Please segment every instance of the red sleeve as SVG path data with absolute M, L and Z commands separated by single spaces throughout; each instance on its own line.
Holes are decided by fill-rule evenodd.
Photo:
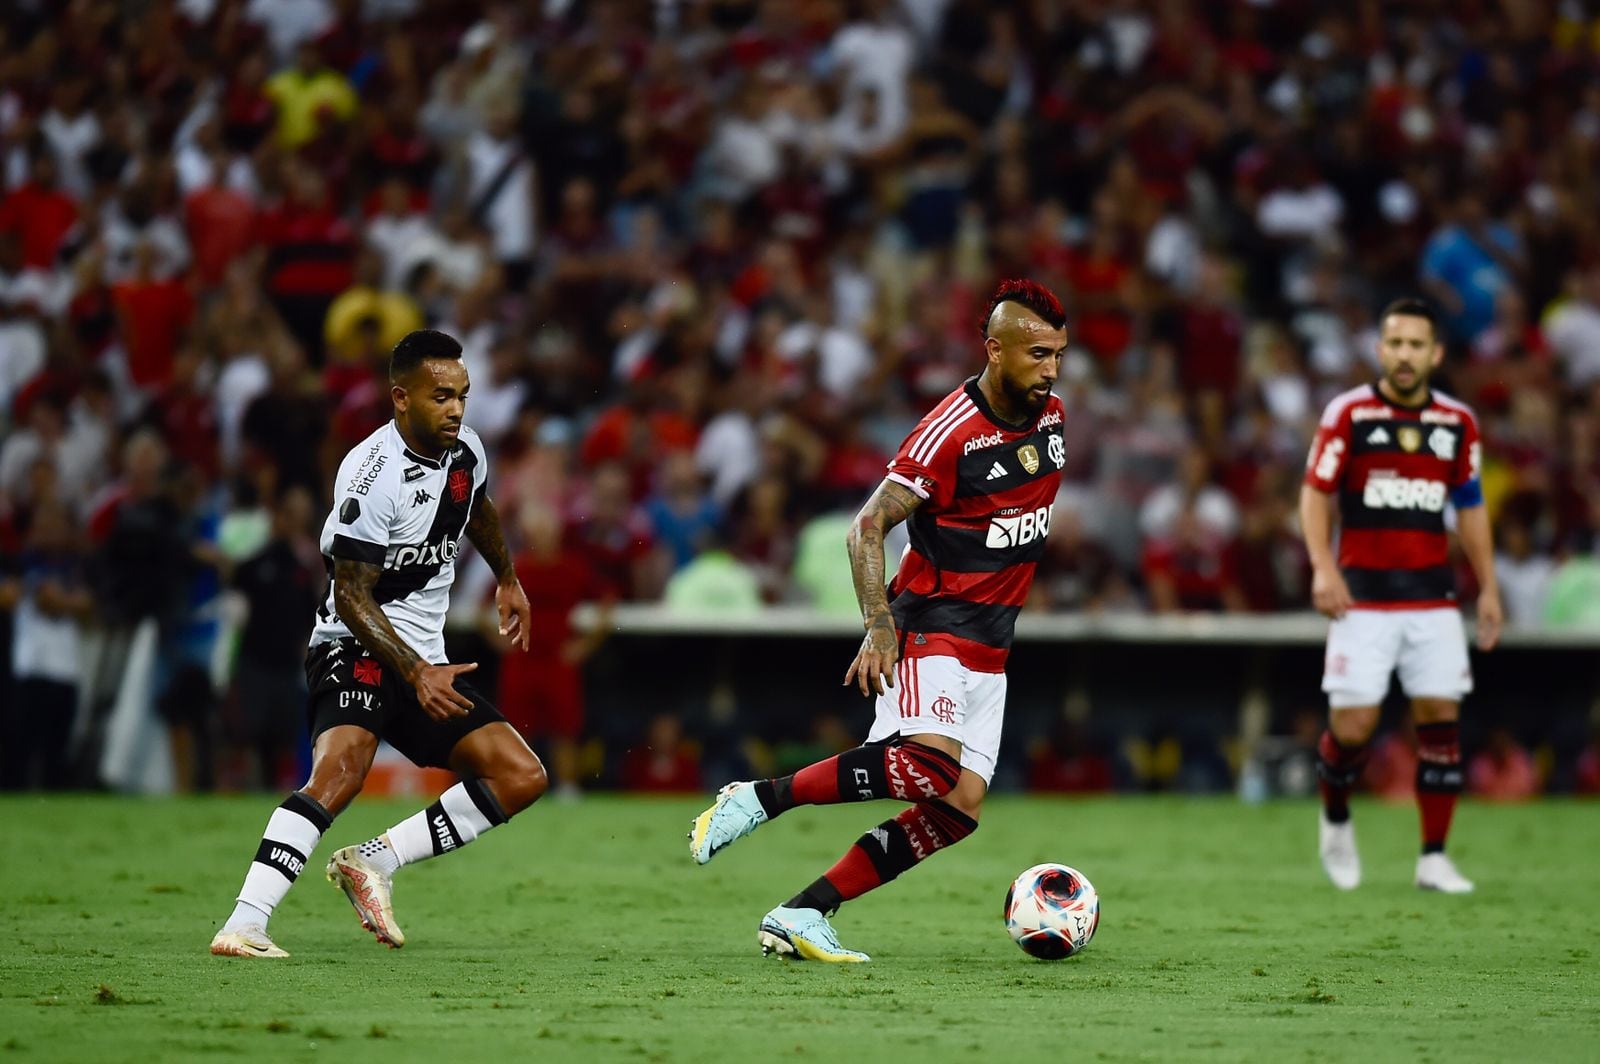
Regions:
M 1470 411 L 1462 410 L 1463 430 L 1461 438 L 1461 448 L 1458 454 L 1451 487 L 1458 487 L 1481 478 L 1482 468 L 1482 449 L 1478 426 L 1475 415 Z
M 921 421 L 902 443 L 887 468 L 887 478 L 910 489 L 937 510 L 947 507 L 952 500 L 956 477 L 956 466 L 966 434 L 961 430 L 970 418 L 981 416 L 969 398 L 962 391 L 952 400 L 940 404 Z
M 1324 493 L 1333 493 L 1338 489 L 1342 480 L 1349 452 L 1350 426 L 1349 411 L 1352 404 L 1336 403 L 1327 408 L 1319 424 L 1308 458 L 1304 483 Z

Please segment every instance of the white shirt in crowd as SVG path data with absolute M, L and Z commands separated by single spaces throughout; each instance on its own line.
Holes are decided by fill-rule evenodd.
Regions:
M 483 215 L 484 226 L 491 232 L 495 257 L 503 263 L 532 258 L 535 242 L 534 193 L 534 166 L 525 156 L 515 163 L 510 177 L 502 183 Z M 466 150 L 468 166 L 468 202 L 475 205 L 510 160 L 521 155 L 521 148 L 514 136 L 500 141 L 480 129 L 470 137 Z

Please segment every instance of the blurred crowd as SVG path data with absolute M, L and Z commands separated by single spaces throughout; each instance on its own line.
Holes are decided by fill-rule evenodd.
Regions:
M 1512 625 L 1600 626 L 1600 20 L 1577 0 L 1229 0 L 526 0 L 13 0 L 0 15 L 0 550 L 13 634 L 12 676 L 36 698 L 103 706 L 73 727 L 114 731 L 118 698 L 161 705 L 197 775 L 216 762 L 214 742 L 256 752 L 260 778 L 275 782 L 312 609 L 324 576 L 315 541 L 338 458 L 389 416 L 386 352 L 410 328 L 434 326 L 460 338 L 473 383 L 467 418 L 491 448 L 494 497 L 527 564 L 566 576 L 542 604 L 552 617 L 583 598 L 734 610 L 787 601 L 852 610 L 841 525 L 919 415 L 981 366 L 976 319 L 998 278 L 1029 275 L 1064 297 L 1073 341 L 1058 388 L 1067 406 L 1068 466 L 1033 604 L 1048 610 L 1280 610 L 1306 607 L 1309 572 L 1293 521 L 1300 469 L 1322 403 L 1375 373 L 1375 309 L 1397 295 L 1425 293 L 1443 312 L 1449 349 L 1438 383 L 1479 410 L 1507 612 Z M 578 669 L 598 640 L 557 624 L 541 659 Z M 482 573 L 464 575 L 457 602 L 481 604 Z

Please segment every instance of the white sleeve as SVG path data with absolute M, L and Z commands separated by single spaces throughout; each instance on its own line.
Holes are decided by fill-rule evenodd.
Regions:
M 384 563 L 391 540 L 391 530 L 397 510 L 395 495 L 389 482 L 393 476 L 364 477 L 357 466 L 355 473 L 342 467 L 336 482 L 331 543 L 327 552 L 333 557 L 380 565 Z
M 463 425 L 461 431 L 461 442 L 471 450 L 477 460 L 473 469 L 473 490 L 474 496 L 485 488 L 489 473 L 489 465 L 485 448 L 479 434 L 469 426 Z

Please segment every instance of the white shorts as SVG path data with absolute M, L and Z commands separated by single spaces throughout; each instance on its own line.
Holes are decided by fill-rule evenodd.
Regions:
M 875 720 L 867 738 L 870 743 L 898 735 L 935 734 L 955 739 L 962 744 L 960 764 L 980 776 L 987 786 L 994 773 L 1001 737 L 1007 681 L 1005 673 L 974 672 L 949 655 L 902 659 L 896 666 L 895 685 L 877 698 Z
M 1458 701 L 1474 688 L 1461 613 L 1454 606 L 1414 610 L 1377 610 L 1355 609 L 1330 624 L 1322 686 L 1333 709 L 1380 705 L 1389 690 L 1390 674 L 1398 669 L 1401 686 L 1408 697 Z

